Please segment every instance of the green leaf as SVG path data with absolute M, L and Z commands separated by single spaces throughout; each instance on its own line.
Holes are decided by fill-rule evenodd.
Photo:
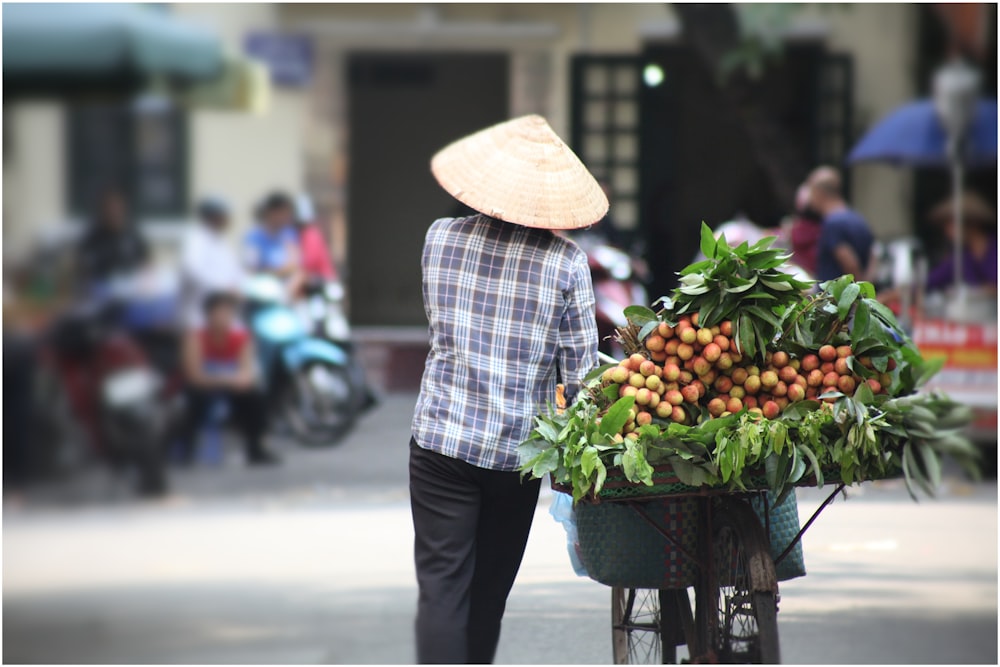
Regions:
M 716 256 L 716 251 L 718 243 L 710 227 L 703 221 L 701 225 L 701 239 L 700 246 L 701 252 L 708 258 L 713 260 Z
M 618 384 L 612 384 L 602 390 L 602 394 L 606 397 L 609 402 L 613 402 L 619 399 L 619 395 L 620 389 Z
M 607 369 L 615 367 L 615 364 L 605 364 L 599 366 L 586 375 L 583 381 L 584 385 L 588 384 L 592 381 L 600 377 Z
M 688 461 L 679 456 L 669 457 L 669 461 L 677 477 L 683 484 L 695 487 L 710 483 L 714 481 L 713 476 L 704 468 Z
M 629 412 L 635 403 L 635 397 L 629 396 L 624 396 L 616 401 L 608 410 L 606 414 L 602 419 L 600 427 L 601 433 L 607 435 L 613 435 L 621 431 L 627 421 L 629 416 Z
M 597 449 L 591 446 L 585 449 L 582 455 L 580 466 L 583 475 L 589 478 L 592 474 L 599 459 L 599 453 Z
M 555 471 L 559 464 L 559 450 L 554 448 L 545 451 L 539 457 L 531 469 L 531 475 L 535 478 L 541 478 L 547 473 Z
M 624 314 L 627 319 L 636 325 L 641 326 L 651 321 L 659 321 L 654 311 L 647 307 L 639 305 L 632 305 L 624 309 Z
M 643 341 L 655 330 L 656 330 L 659 324 L 659 320 L 652 320 L 643 325 L 639 332 L 637 336 L 638 340 Z
M 946 357 L 936 357 L 929 360 L 925 361 L 920 373 L 916 380 L 915 385 L 917 387 L 921 387 L 936 374 L 940 371 L 946 361 Z
M 920 454 L 924 464 L 924 468 L 928 475 L 930 484 L 935 490 L 940 487 L 942 479 L 942 469 L 940 459 L 930 446 L 925 443 L 918 443 L 917 450 Z
M 599 457 L 596 461 L 595 466 L 597 473 L 594 489 L 595 494 L 600 492 L 605 482 L 607 474 L 607 470 L 602 460 Z
M 838 299 L 838 314 L 841 320 L 846 320 L 852 306 L 860 293 L 860 286 L 856 283 L 851 283 L 844 288 Z
M 801 444 L 798 447 L 800 453 L 808 459 L 811 465 L 813 474 L 815 475 L 818 487 L 822 488 L 824 484 L 824 478 L 820 464 L 816 455 L 808 446 Z
M 559 438 L 560 428 L 558 427 L 548 420 L 541 417 L 536 417 L 536 421 L 537 425 L 534 431 L 537 433 L 548 442 L 557 443 Z
M 869 335 L 871 313 L 870 308 L 865 300 L 861 300 L 858 304 L 854 314 L 854 319 L 851 331 L 851 339 L 852 347 L 857 348 L 860 342 Z

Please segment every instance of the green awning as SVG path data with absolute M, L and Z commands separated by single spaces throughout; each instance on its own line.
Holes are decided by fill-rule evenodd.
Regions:
M 223 59 L 220 41 L 210 30 L 174 18 L 160 6 L 125 4 L 4 4 L 2 11 L 4 89 L 45 89 L 86 88 L 90 86 L 119 88 L 137 85 L 151 77 L 160 77 L 175 81 L 200 80 L 213 77 L 221 72 Z

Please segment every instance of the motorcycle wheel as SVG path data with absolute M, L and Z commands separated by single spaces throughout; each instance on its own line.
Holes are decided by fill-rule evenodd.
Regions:
M 293 374 L 284 385 L 280 402 L 282 415 L 294 438 L 303 445 L 312 447 L 331 446 L 340 442 L 352 428 L 357 414 L 353 385 L 348 368 L 321 361 L 315 360 L 306 363 Z

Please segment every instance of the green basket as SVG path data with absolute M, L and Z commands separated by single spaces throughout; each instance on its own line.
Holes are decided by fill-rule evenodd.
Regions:
M 801 528 L 795 493 L 789 493 L 781 505 L 775 506 L 777 496 L 769 491 L 767 495 L 768 515 L 765 519 L 765 509 L 762 497 L 756 496 L 750 498 L 750 504 L 763 526 L 767 526 L 770 531 L 769 536 L 771 557 L 776 561 L 798 534 Z M 784 581 L 806 575 L 802 544 L 800 540 L 789 552 L 781 562 L 775 565 L 778 581 Z
M 575 508 L 581 558 L 591 578 L 605 585 L 632 588 L 662 589 L 683 588 L 694 585 L 696 566 L 668 540 L 655 530 L 626 503 L 580 503 Z M 642 503 L 642 509 L 690 553 L 696 552 L 697 504 L 695 498 L 662 498 Z
M 654 529 L 626 503 L 605 502 L 601 503 L 579 503 L 575 510 L 581 558 L 591 579 L 609 586 L 655 589 L 685 588 L 694 584 L 697 570 L 695 564 L 677 546 Z M 641 503 L 641 509 L 691 555 L 697 552 L 697 501 L 694 497 L 657 498 Z M 775 495 L 768 492 L 771 557 L 776 560 L 800 531 L 800 522 L 794 493 L 789 495 L 781 505 L 774 507 Z M 776 567 L 777 580 L 782 581 L 806 575 L 804 557 L 800 541 Z M 750 499 L 751 506 L 764 527 L 764 504 L 761 496 Z

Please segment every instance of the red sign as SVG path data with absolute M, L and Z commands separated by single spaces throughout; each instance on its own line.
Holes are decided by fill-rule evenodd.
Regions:
M 930 389 L 941 389 L 956 399 L 978 407 L 997 409 L 998 356 L 997 351 L 997 326 L 993 324 L 967 324 L 938 320 L 927 320 L 916 323 L 912 338 L 926 359 L 945 358 L 944 368 L 926 385 Z

